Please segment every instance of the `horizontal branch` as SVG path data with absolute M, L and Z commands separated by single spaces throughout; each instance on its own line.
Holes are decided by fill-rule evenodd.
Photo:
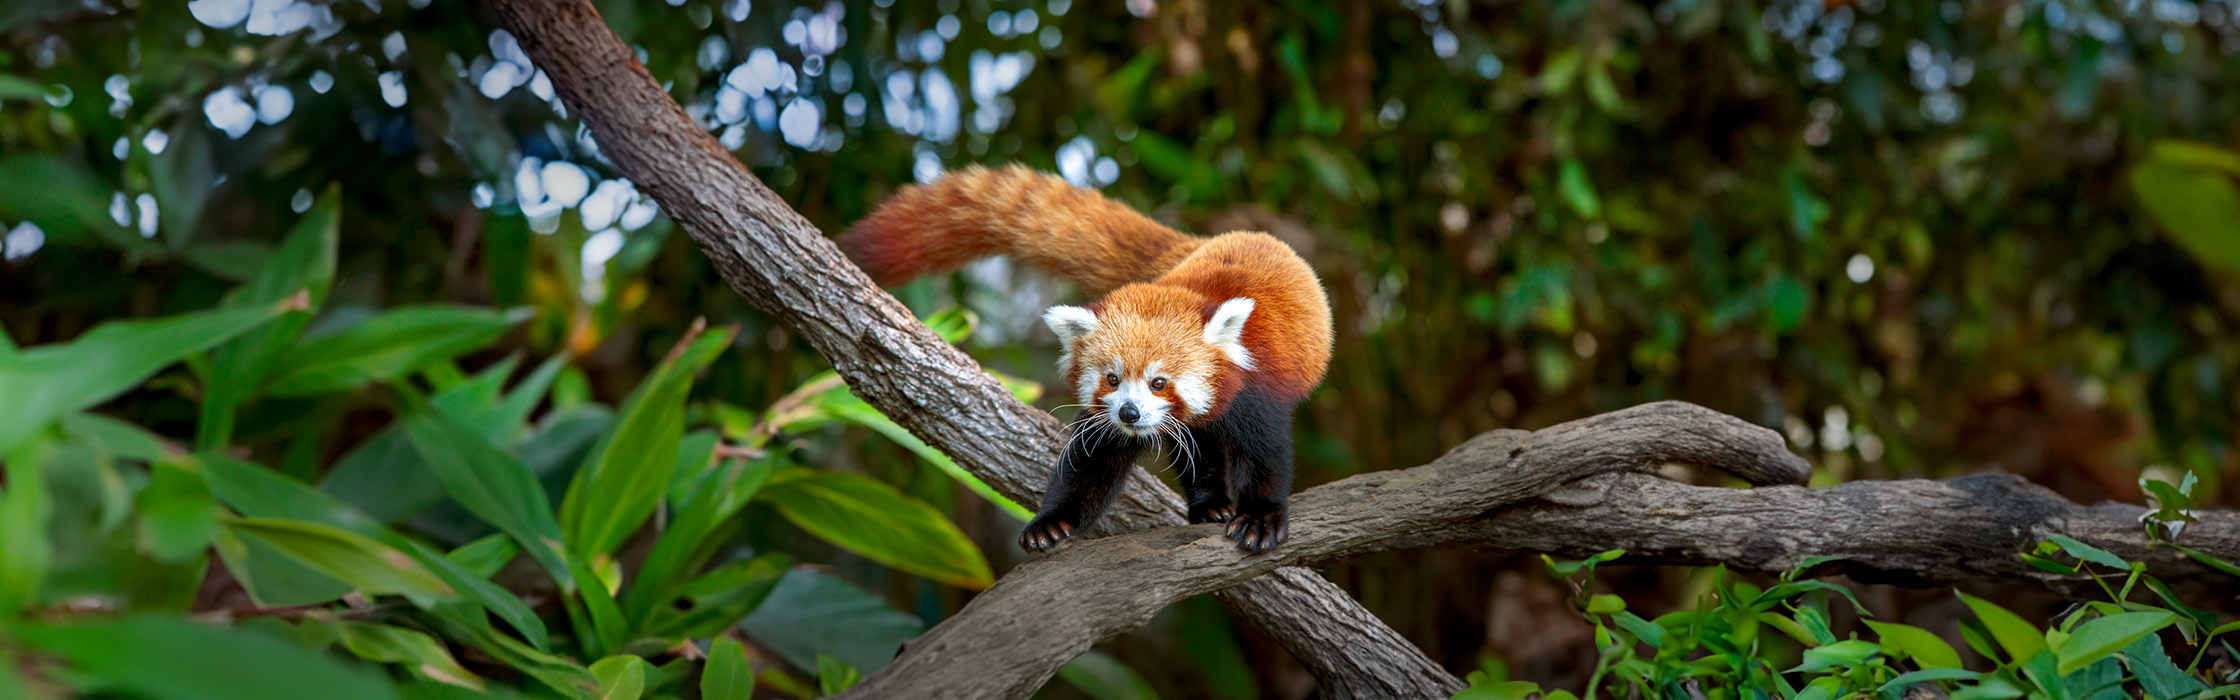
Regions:
M 895 661 L 849 692 L 848 697 L 1027 698 L 1058 669 L 1098 642 L 1136 628 L 1172 602 L 1243 582 L 1279 567 L 1335 561 L 1385 549 L 1420 533 L 1457 527 L 1489 511 L 1536 498 L 1576 480 L 1622 470 L 1646 470 L 1677 462 L 1724 470 L 1761 484 L 1802 482 L 1808 466 L 1772 431 L 1696 405 L 1660 401 L 1535 431 L 1499 431 L 1478 436 L 1425 466 L 1361 474 L 1299 493 L 1292 499 L 1290 540 L 1265 555 L 1245 555 L 1213 525 L 1163 528 L 1069 544 L 1047 557 L 1022 564 L 954 616 L 911 643 Z
M 2058 575 L 2033 568 L 2017 556 L 2055 533 L 2084 541 L 2135 563 L 2202 604 L 2240 610 L 2240 580 L 2205 567 L 2173 548 L 2150 543 L 2139 520 L 2148 509 L 2128 504 L 2079 505 L 2011 473 L 1986 473 L 1941 480 L 1861 481 L 1814 489 L 1731 489 L 1690 486 L 1642 474 L 1613 474 L 1568 487 L 1559 500 L 1491 513 L 1455 528 L 1426 531 L 1394 543 L 1396 547 L 1463 545 L 1487 550 L 1528 551 L 1575 558 L 1615 549 L 1627 551 L 1626 562 L 1695 565 L 1720 564 L 1743 571 L 1784 572 L 1813 557 L 1842 557 L 1806 573 L 1818 576 L 1842 574 L 1863 582 L 1925 587 L 2001 580 L 2034 583 L 2071 596 L 2102 595 L 2089 577 Z M 2184 530 L 2183 544 L 2228 561 L 2240 561 L 2240 513 L 2213 511 L 2193 514 L 2200 520 Z

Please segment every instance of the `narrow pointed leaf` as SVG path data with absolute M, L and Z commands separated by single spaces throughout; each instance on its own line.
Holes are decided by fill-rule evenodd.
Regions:
M 269 321 L 284 310 L 283 303 L 205 312 L 148 320 L 112 322 L 100 325 L 71 342 L 38 346 L 0 357 L 0 396 L 7 397 L 8 420 L 0 420 L 0 455 L 13 450 L 25 438 L 71 412 L 94 406 L 139 384 L 163 368 Z
M 879 481 L 855 474 L 796 468 L 773 476 L 757 498 L 774 506 L 785 518 L 817 537 L 898 569 L 962 587 L 980 589 L 993 582 L 985 557 L 940 511 Z

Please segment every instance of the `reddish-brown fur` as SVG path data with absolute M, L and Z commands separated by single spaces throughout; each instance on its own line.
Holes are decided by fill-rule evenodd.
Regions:
M 1073 187 L 1060 178 L 1015 165 L 992 169 L 974 166 L 950 173 L 931 184 L 905 187 L 836 239 L 842 250 L 882 286 L 896 286 L 920 275 L 950 271 L 979 258 L 1000 254 L 1073 281 L 1088 295 L 1100 295 L 1129 282 L 1148 279 L 1167 269 L 1202 241 L 1168 228 L 1096 192 Z
M 1211 408 L 1188 418 L 1196 426 L 1220 417 L 1237 391 L 1250 382 L 1285 404 L 1300 402 L 1322 381 L 1332 352 L 1332 323 L 1326 295 L 1310 267 L 1287 244 L 1260 232 L 1235 232 L 1204 239 L 1181 234 L 1091 190 L 1076 188 L 1059 178 L 1018 166 L 991 169 L 974 167 L 952 173 L 931 184 L 903 189 L 838 239 L 843 250 L 882 285 L 896 285 L 922 274 L 950 270 L 984 256 L 1000 254 L 1069 279 L 1100 300 L 1088 307 L 1103 325 L 1077 348 L 1067 379 L 1080 388 L 1083 372 L 1101 372 L 1095 358 L 1122 357 L 1132 373 L 1154 360 L 1164 361 L 1168 371 L 1203 371 L 1214 391 Z M 1200 332 L 1222 302 L 1241 297 L 1255 300 L 1240 342 L 1250 353 L 1254 370 L 1244 371 L 1202 342 Z M 1162 396 L 1178 402 L 1170 387 Z M 1099 383 L 1098 396 L 1111 389 Z

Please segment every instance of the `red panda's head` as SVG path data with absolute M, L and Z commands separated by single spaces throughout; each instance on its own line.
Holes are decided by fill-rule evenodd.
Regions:
M 1043 318 L 1064 345 L 1058 367 L 1076 389 L 1078 402 L 1117 432 L 1134 437 L 1151 437 L 1162 428 L 1190 425 L 1217 407 L 1226 374 L 1253 368 L 1253 358 L 1241 339 L 1255 302 L 1249 298 L 1210 300 L 1191 291 L 1165 286 L 1131 285 L 1118 289 L 1090 307 L 1057 306 L 1048 310 Z

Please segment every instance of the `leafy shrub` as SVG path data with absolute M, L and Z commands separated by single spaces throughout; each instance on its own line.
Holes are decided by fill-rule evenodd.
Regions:
M 1022 520 L 1027 513 L 892 424 L 826 372 L 764 410 L 688 402 L 694 375 L 726 352 L 737 329 L 695 329 L 616 407 L 590 402 L 584 375 L 557 356 L 516 377 L 518 355 L 466 374 L 457 360 L 503 337 L 523 316 L 501 309 L 417 305 L 361 315 L 322 308 L 334 278 L 338 199 L 330 193 L 296 227 L 260 275 L 228 296 L 222 308 L 166 318 L 106 323 L 69 342 L 21 348 L 0 342 L 0 455 L 6 456 L 0 503 L 0 698 L 103 691 L 150 698 L 661 697 L 746 698 L 759 681 L 744 645 L 725 634 L 739 624 L 809 680 L 764 664 L 759 680 L 799 697 L 839 690 L 886 660 L 924 624 L 837 577 L 793 565 L 792 555 L 738 544 L 747 513 L 761 509 L 826 542 L 907 574 L 973 590 L 992 583 L 987 559 L 937 508 L 870 476 L 803 466 L 793 438 L 836 422 L 866 427 L 905 446 Z M 233 440 L 247 426 L 262 436 L 302 429 L 305 408 L 355 402 L 359 393 L 386 396 L 395 420 L 323 466 L 320 434 L 290 437 L 277 465 L 257 462 Z M 193 399 L 193 445 L 90 409 L 121 397 L 158 407 Z M 970 317 L 951 312 L 931 320 L 953 340 L 970 331 Z M 227 582 L 237 582 L 247 604 L 226 605 Z M 1040 388 L 1012 380 L 1023 399 Z
M 1910 625 L 1877 621 L 1845 587 L 1799 577 L 1804 571 L 1834 558 L 1808 559 L 1764 589 L 1732 577 L 1721 566 L 1696 608 L 1644 619 L 1617 596 L 1590 592 L 1596 565 L 1621 557 L 1620 549 L 1575 562 L 1545 559 L 1550 573 L 1572 585 L 1574 606 L 1593 627 L 1599 657 L 1584 697 L 1735 699 L 1784 698 L 1807 699 L 1939 697 L 1915 694 L 1932 688 L 1955 700 L 2020 698 L 2076 700 L 2135 698 L 2199 700 L 2240 695 L 2240 677 L 2213 677 L 2202 661 L 2213 646 L 2239 657 L 2231 638 L 2240 622 L 2218 625 L 2215 614 L 2186 605 L 2141 566 L 2075 539 L 2055 535 L 2024 556 L 2032 565 L 2060 575 L 2090 577 L 2109 599 L 2078 604 L 2046 630 L 1990 601 L 1954 591 L 1976 617 L 1958 624 L 1965 645 L 1993 665 L 1986 670 L 1968 670 L 1957 650 L 1935 632 Z M 1475 671 L 1456 700 L 1531 698 L 1577 700 L 1573 693 L 1502 678 L 1499 670 Z M 2150 481 L 2149 489 L 2164 495 L 2161 511 L 2148 514 L 2147 527 L 2166 533 L 2189 503 L 2191 482 L 2177 487 Z M 1832 601 L 1848 602 L 1871 634 L 1838 639 L 1830 628 Z M 2174 657 L 2163 644 L 2165 631 L 2175 631 L 2193 654 Z M 2229 572 L 2232 565 L 2192 554 Z

